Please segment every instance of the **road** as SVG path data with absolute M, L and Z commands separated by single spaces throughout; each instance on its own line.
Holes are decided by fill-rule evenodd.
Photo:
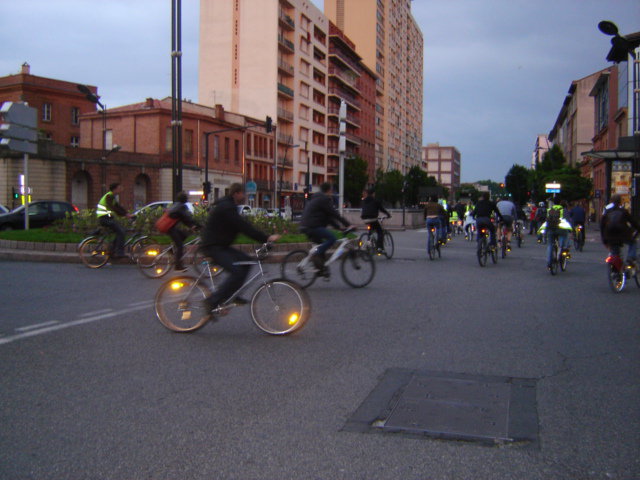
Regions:
M 393 232 L 397 251 L 393 260 L 378 259 L 376 278 L 366 289 L 347 288 L 334 266 L 330 282 L 320 281 L 309 288 L 313 309 L 310 324 L 293 336 L 278 338 L 260 333 L 251 323 L 248 309 L 238 309 L 190 336 L 170 333 L 154 318 L 152 299 L 160 281 L 145 278 L 131 266 L 117 265 L 94 271 L 78 265 L 0 261 L 0 479 L 579 479 L 640 478 L 640 409 L 640 361 L 638 313 L 640 290 L 633 284 L 617 296 L 608 290 L 603 262 L 606 252 L 591 236 L 584 253 L 575 253 L 567 271 L 553 278 L 545 269 L 544 249 L 526 237 L 526 245 L 495 265 L 479 268 L 472 244 L 458 237 L 444 249 L 442 260 L 426 259 L 424 231 Z M 399 433 L 358 433 L 343 427 L 390 369 L 523 378 L 535 380 L 538 441 L 488 445 L 471 441 L 452 441 Z

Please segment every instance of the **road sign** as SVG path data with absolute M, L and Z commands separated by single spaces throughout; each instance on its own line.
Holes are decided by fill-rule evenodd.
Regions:
M 561 184 L 557 183 L 548 183 L 546 184 L 545 185 L 546 193 L 560 193 L 561 191 Z
M 37 154 L 37 110 L 23 103 L 5 102 L 0 109 L 0 146 L 16 152 Z
M 246 183 L 245 189 L 245 193 L 250 194 L 255 194 L 257 191 L 257 186 L 256 182 L 252 181 L 250 181 Z

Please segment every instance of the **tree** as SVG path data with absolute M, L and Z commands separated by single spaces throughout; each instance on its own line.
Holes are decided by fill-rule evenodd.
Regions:
M 530 170 L 523 166 L 514 164 L 505 177 L 505 185 L 506 191 L 510 194 L 513 201 L 518 205 L 522 205 L 529 200 L 530 185 L 531 177 Z
M 368 181 L 367 162 L 358 156 L 351 158 L 345 159 L 345 172 L 344 193 L 345 201 L 356 207 L 359 206 L 362 198 L 362 194 Z
M 403 175 L 398 170 L 394 170 L 386 172 L 378 169 L 376 173 L 376 189 L 379 199 L 394 205 L 400 202 L 402 198 L 402 191 L 404 179 Z
M 405 196 L 405 201 L 407 205 L 416 205 L 420 202 L 418 198 L 420 187 L 431 186 L 436 186 L 437 182 L 434 177 L 429 177 L 427 173 L 418 166 L 413 166 L 408 172 L 405 178 L 406 183 Z
M 462 198 L 470 198 L 471 202 L 476 203 L 480 195 L 480 193 L 473 184 L 467 183 L 463 183 L 457 191 L 456 194 L 456 200 L 460 200 Z
M 562 150 L 558 145 L 553 145 L 543 156 L 542 161 L 538 165 L 536 169 L 538 171 L 548 172 L 560 169 L 566 164 L 566 159 Z

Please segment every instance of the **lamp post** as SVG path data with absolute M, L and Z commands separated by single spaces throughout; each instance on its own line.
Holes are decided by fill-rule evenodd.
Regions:
M 100 112 L 102 116 L 102 143 L 101 147 L 103 151 L 103 155 L 101 158 L 101 175 L 102 193 L 106 192 L 106 169 L 105 160 L 114 150 L 107 152 L 106 139 L 107 125 L 106 116 L 107 106 L 100 102 L 100 97 L 91 91 L 88 86 L 81 84 L 77 84 L 76 86 L 79 91 L 85 95 L 86 99 L 95 104 L 100 108 Z M 122 147 L 116 146 L 118 147 L 116 151 Z
M 280 194 L 282 191 L 282 187 L 284 171 L 284 168 L 286 164 L 286 159 L 289 148 L 296 148 L 300 146 L 299 144 L 291 145 L 293 144 L 286 144 L 284 154 L 282 161 L 282 168 L 280 174 L 280 182 L 279 180 L 280 188 Z M 278 216 L 281 217 L 282 215 L 279 205 L 279 199 L 278 184 L 276 179 L 276 208 L 278 208 Z M 277 160 L 276 162 L 276 168 L 277 166 Z

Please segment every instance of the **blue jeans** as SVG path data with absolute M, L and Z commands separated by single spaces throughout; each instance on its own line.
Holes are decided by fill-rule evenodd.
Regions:
M 427 218 L 426 220 L 427 234 L 428 232 L 427 249 L 428 249 L 433 241 L 440 238 L 439 233 L 441 229 L 441 222 L 439 218 Z M 431 227 L 435 227 L 435 240 L 432 236 L 430 231 Z
M 325 252 L 334 244 L 337 240 L 335 236 L 328 228 L 324 227 L 317 227 L 313 228 L 307 228 L 305 233 L 310 240 L 314 243 L 319 244 L 316 254 L 324 257 Z
M 551 265 L 553 252 L 553 243 L 556 238 L 560 239 L 559 240 L 560 248 L 563 249 L 567 248 L 568 242 L 569 232 L 566 230 L 556 230 L 546 229 L 547 243 L 547 266 Z

